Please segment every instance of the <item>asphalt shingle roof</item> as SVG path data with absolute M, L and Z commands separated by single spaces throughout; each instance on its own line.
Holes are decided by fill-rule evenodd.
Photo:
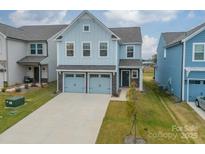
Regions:
M 38 63 L 38 64 L 47 57 L 45 56 L 27 56 L 23 58 L 18 61 L 17 63 L 24 64 L 34 63 Z
M 189 36 L 192 35 L 192 34 L 200 29 L 205 26 L 205 23 L 204 23 L 200 25 L 196 27 L 195 27 L 190 30 L 186 32 L 170 32 L 162 33 L 163 38 L 164 37 L 166 44 L 166 46 L 169 46 L 179 42 Z
M 120 37 L 121 41 L 124 43 L 134 42 L 138 42 L 142 43 L 142 40 L 141 31 L 140 27 L 121 27 L 117 28 L 108 28 L 119 37 Z
M 142 66 L 142 61 L 137 59 L 120 59 L 119 66 L 134 66 L 132 67 Z

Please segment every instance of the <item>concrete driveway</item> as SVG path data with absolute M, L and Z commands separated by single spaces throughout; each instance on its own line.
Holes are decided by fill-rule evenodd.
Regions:
M 62 93 L 38 109 L 12 127 L 10 128 L 0 135 L 0 143 L 40 143 L 57 143 L 61 144 L 66 143 L 87 143 L 85 144 L 95 143 L 97 136 L 111 96 L 110 95 L 96 94 L 90 94 Z
M 195 102 L 188 102 L 188 104 L 200 117 L 205 120 L 205 110 L 203 110 L 203 109 L 196 106 Z

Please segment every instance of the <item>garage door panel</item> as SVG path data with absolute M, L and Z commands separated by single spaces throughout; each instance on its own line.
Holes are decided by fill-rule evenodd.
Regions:
M 82 93 L 86 92 L 85 91 L 85 75 L 83 74 L 67 74 L 65 75 L 64 84 L 64 92 Z
M 111 78 L 110 74 L 90 74 L 89 85 L 89 93 L 98 93 L 107 94 L 111 93 Z

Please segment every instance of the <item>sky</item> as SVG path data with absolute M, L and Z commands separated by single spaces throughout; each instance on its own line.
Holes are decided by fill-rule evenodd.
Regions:
M 113 11 L 109 10 L 101 11 L 94 10 L 90 12 L 94 15 L 100 20 L 108 27 L 120 27 L 139 26 L 141 27 L 143 43 L 142 48 L 142 54 L 144 59 L 149 59 L 152 55 L 156 53 L 156 49 L 158 44 L 159 37 L 162 32 L 181 31 L 187 31 L 192 28 L 204 22 L 205 22 L 205 11 L 201 11 L 197 10 L 197 11 L 192 10 L 188 11 L 176 11 L 172 10 L 167 11 L 163 10 L 157 11 L 148 10 L 144 11 L 142 10 L 138 11 L 134 10 Z M 28 25 L 63 24 L 68 24 L 82 11 L 68 11 L 61 10 L 59 11 L 33 11 L 35 10 L 29 11 L 30 10 L 24 11 L 13 11 L 0 11 L 0 22 L 6 24 L 17 27 L 24 25 Z

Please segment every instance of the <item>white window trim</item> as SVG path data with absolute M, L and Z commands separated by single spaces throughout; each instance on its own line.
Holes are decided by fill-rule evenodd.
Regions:
M 38 42 L 36 43 L 29 43 L 29 55 L 41 56 L 44 55 L 44 43 Z M 38 54 L 38 51 L 37 44 L 42 44 L 42 54 Z M 35 54 L 31 54 L 31 44 L 35 44 Z
M 90 32 L 90 24 L 83 24 L 83 32 Z M 87 26 L 89 27 L 89 31 L 84 31 L 84 27 Z
M 81 57 L 85 58 L 89 58 L 92 57 L 92 42 L 90 41 L 82 41 L 81 44 Z M 90 43 L 90 56 L 84 56 L 83 53 L 83 43 Z
M 164 59 L 166 59 L 167 55 L 167 51 L 165 47 L 164 49 L 163 56 Z
M 135 45 L 126 45 L 126 58 L 129 59 L 134 59 L 135 57 Z M 130 46 L 134 47 L 133 48 L 133 57 L 127 57 L 127 52 L 128 54 L 127 48 Z
M 134 79 L 138 79 L 139 78 L 138 71 L 139 70 L 132 70 L 132 78 Z M 136 77 L 133 77 L 133 72 L 136 72 Z
M 195 62 L 205 62 L 205 42 L 196 42 L 198 43 L 193 43 L 192 50 L 192 61 Z M 202 44 L 204 45 L 204 59 L 202 60 L 195 60 L 195 45 L 199 45 Z
M 99 41 L 98 44 L 98 57 L 101 58 L 108 58 L 109 56 L 109 42 L 107 41 Z M 107 43 L 107 56 L 100 56 L 100 43 Z
M 65 57 L 70 57 L 71 58 L 75 57 L 75 41 L 68 41 L 66 42 L 65 43 Z M 74 51 L 73 56 L 68 56 L 67 53 L 67 44 L 69 43 L 73 43 L 74 49 Z

